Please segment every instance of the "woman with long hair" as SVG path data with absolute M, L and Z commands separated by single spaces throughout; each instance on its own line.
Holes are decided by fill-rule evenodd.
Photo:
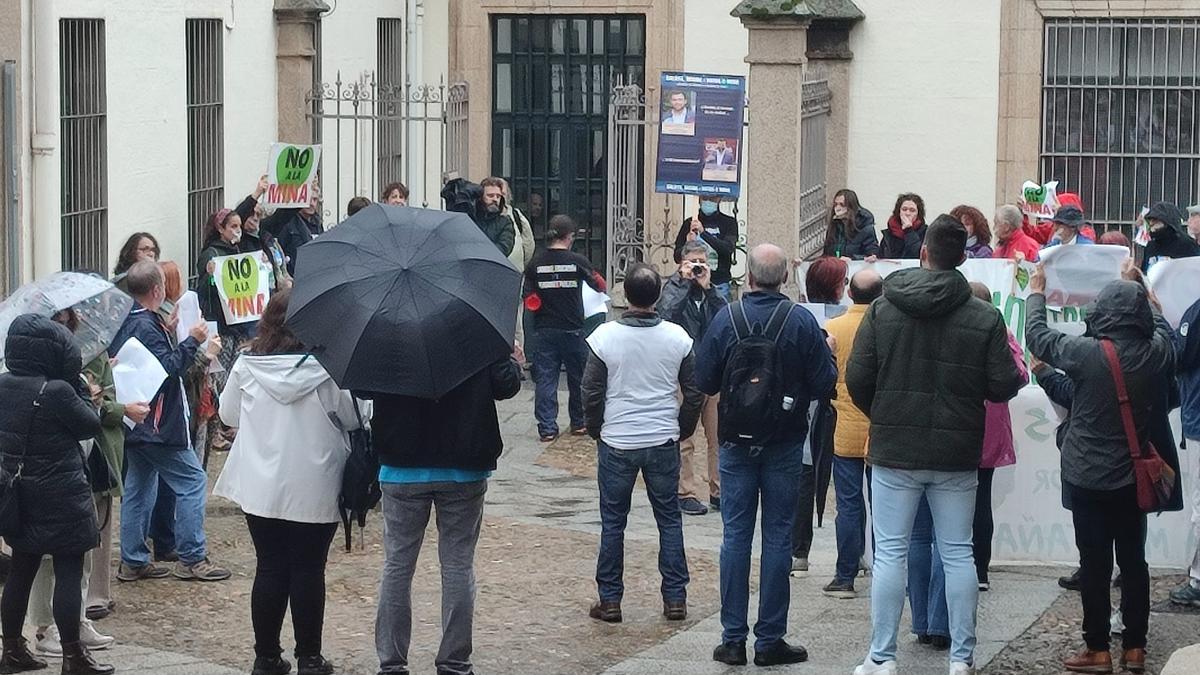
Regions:
M 213 493 L 234 501 L 243 509 L 258 561 L 251 597 L 251 615 L 255 639 L 254 675 L 286 675 L 292 665 L 282 658 L 280 632 L 289 603 L 292 615 L 299 675 L 328 675 L 334 668 L 321 654 L 327 554 L 339 520 L 338 499 L 347 452 L 346 431 L 359 427 L 358 411 L 350 394 L 340 389 L 285 324 L 291 290 L 284 289 L 270 299 L 248 352 L 234 363 L 218 406 L 224 422 L 240 429 Z
M 968 237 L 965 251 L 967 258 L 991 258 L 993 255 L 991 231 L 987 219 L 979 209 L 966 205 L 960 205 L 952 209 L 949 215 L 962 223 L 967 231 Z
M 125 275 L 136 262 L 147 261 L 156 262 L 161 253 L 161 249 L 157 240 L 152 234 L 145 232 L 138 232 L 131 235 L 121 247 L 113 273 L 112 283 L 125 292 L 129 291 L 125 284 Z
M 861 206 L 856 193 L 849 189 L 841 189 L 835 194 L 828 218 L 829 222 L 824 247 L 823 255 L 854 260 L 865 259 L 872 263 L 880 253 L 873 213 Z
M 918 259 L 927 229 L 925 218 L 925 204 L 922 198 L 914 193 L 904 193 L 898 196 L 881 242 L 881 257 L 892 259 Z

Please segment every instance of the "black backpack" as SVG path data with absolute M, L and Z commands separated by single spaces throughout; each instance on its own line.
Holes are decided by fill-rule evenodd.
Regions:
M 781 300 L 764 325 L 750 326 L 742 303 L 738 302 L 728 305 L 736 341 L 724 371 L 719 404 L 719 438 L 723 442 L 760 447 L 770 442 L 795 406 L 795 400 L 790 408 L 785 408 L 786 389 L 778 340 L 791 311 L 796 305 L 789 300 Z
M 380 463 L 373 446 L 371 432 L 364 427 L 356 399 L 353 404 L 360 428 L 348 433 L 350 448 L 342 479 L 342 486 L 338 501 L 338 507 L 345 530 L 345 551 L 351 551 L 352 535 L 352 523 L 356 521 L 360 528 L 360 535 L 365 526 L 366 516 L 380 501 L 382 496 L 379 480 Z

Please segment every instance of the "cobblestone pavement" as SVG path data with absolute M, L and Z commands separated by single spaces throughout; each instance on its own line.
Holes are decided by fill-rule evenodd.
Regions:
M 477 562 L 479 588 L 475 629 L 475 659 L 478 673 L 549 674 L 622 673 L 736 673 L 711 661 L 711 650 L 719 640 L 717 559 L 721 534 L 719 514 L 684 518 L 691 580 L 689 621 L 675 624 L 663 621 L 658 597 L 657 532 L 645 493 L 636 493 L 627 533 L 625 623 L 610 627 L 590 620 L 585 613 L 595 594 L 593 578 L 599 520 L 592 445 L 585 439 L 562 439 L 549 448 L 538 443 L 532 413 L 532 388 L 528 388 L 515 399 L 499 405 L 507 449 L 490 484 Z M 211 555 L 236 573 L 230 582 L 211 584 L 159 581 L 116 585 L 117 613 L 97 625 L 118 638 L 121 646 L 103 655 L 123 673 L 206 674 L 247 673 L 253 655 L 248 606 L 254 563 L 253 551 L 237 508 L 218 498 L 210 501 L 208 527 Z M 789 635 L 809 648 L 813 661 L 782 672 L 847 674 L 865 656 L 869 634 L 869 579 L 859 578 L 859 600 L 832 600 L 819 591 L 832 575 L 835 547 L 831 508 L 824 528 L 816 530 L 810 577 L 793 580 Z M 373 646 L 375 598 L 382 561 L 382 520 L 375 515 L 352 553 L 342 551 L 340 530 L 330 558 L 324 652 L 344 673 L 371 675 L 377 666 Z M 1024 672 L 1020 653 L 1014 659 L 1008 644 L 1034 646 L 1029 633 L 1045 630 L 1039 619 L 1061 594 L 1054 581 L 1063 569 L 1019 566 L 993 571 L 993 591 L 981 597 L 978 659 L 983 667 L 1001 654 L 992 673 Z M 414 583 L 414 645 L 411 660 L 413 673 L 432 673 L 439 628 L 439 583 L 435 553 L 436 533 L 430 529 Z M 915 645 L 904 621 L 899 655 L 908 673 L 945 673 L 945 654 Z M 290 628 L 284 627 L 283 648 L 290 650 Z M 209 470 L 215 480 L 222 457 Z M 1064 630 L 1077 637 L 1079 624 Z

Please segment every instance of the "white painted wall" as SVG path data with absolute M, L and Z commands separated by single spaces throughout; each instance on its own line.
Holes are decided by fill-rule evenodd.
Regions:
M 998 120 L 1000 0 L 974 0 L 969 11 L 956 8 L 951 12 L 942 0 L 855 0 L 867 17 L 851 32 L 851 62 L 848 187 L 855 190 L 882 228 L 899 193 L 913 191 L 925 198 L 928 221 L 959 204 L 971 204 L 990 214 L 996 204 L 995 186 Z
M 135 231 L 150 231 L 159 239 L 164 259 L 177 260 L 184 268 L 188 256 L 187 231 L 187 134 L 185 22 L 187 18 L 219 18 L 225 21 L 225 196 L 230 206 L 250 191 L 266 166 L 266 150 L 276 129 L 274 37 L 274 20 L 270 4 L 248 0 L 161 0 L 152 4 L 136 0 L 57 0 L 53 5 L 55 30 L 35 35 L 35 40 L 52 40 L 57 54 L 57 18 L 103 18 L 105 22 L 107 95 L 109 250 L 110 268 L 124 240 Z M 61 261 L 61 215 L 58 198 L 42 202 L 49 207 L 33 212 L 33 276 L 42 276 L 58 269 Z M 34 81 L 34 91 L 58 88 L 57 64 L 53 82 Z M 61 139 L 57 140 L 51 162 L 61 162 Z

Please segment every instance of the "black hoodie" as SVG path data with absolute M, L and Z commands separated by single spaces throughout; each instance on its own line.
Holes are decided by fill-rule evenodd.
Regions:
M 1145 248 L 1141 269 L 1145 273 L 1155 264 L 1161 260 L 1200 256 L 1200 245 L 1187 234 L 1183 227 L 1179 210 L 1176 206 L 1168 202 L 1158 202 L 1148 211 L 1145 218 L 1161 221 L 1166 226 L 1150 233 L 1151 240 Z

